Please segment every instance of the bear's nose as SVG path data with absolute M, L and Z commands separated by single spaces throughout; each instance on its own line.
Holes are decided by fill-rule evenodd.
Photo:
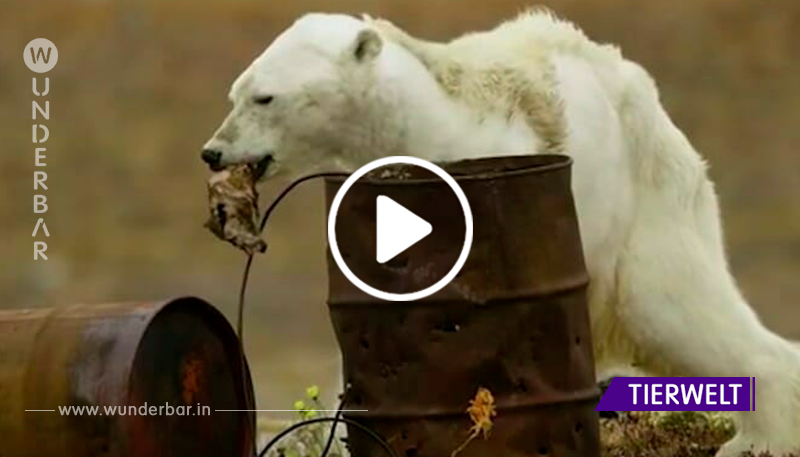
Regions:
M 218 167 L 220 163 L 222 155 L 220 151 L 209 149 L 204 149 L 201 153 L 201 159 L 213 169 Z

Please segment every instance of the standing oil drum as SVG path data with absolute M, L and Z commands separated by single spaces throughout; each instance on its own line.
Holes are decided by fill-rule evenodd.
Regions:
M 196 298 L 182 298 L 162 303 L 82 305 L 20 311 L 0 311 L 0 454 L 4 457 L 94 457 L 253 456 L 252 414 L 217 410 L 254 410 L 252 385 L 237 337 L 224 317 L 208 303 Z
M 434 294 L 416 301 L 385 301 L 369 296 L 349 282 L 328 253 L 329 311 L 343 357 L 345 382 L 349 385 L 346 406 L 346 417 L 371 428 L 388 442 L 401 457 L 448 457 L 467 440 L 473 424 L 465 411 L 480 387 L 491 391 L 497 411 L 489 438 L 477 437 L 457 453 L 460 457 L 599 456 L 598 420 L 594 409 L 601 394 L 596 386 L 586 295 L 588 280 L 570 182 L 571 159 L 556 154 L 477 159 L 440 165 L 459 183 L 469 202 L 474 220 L 474 240 L 467 261 L 453 282 Z M 416 292 L 447 274 L 461 251 L 466 224 L 459 203 L 447 184 L 423 168 L 394 165 L 374 171 L 356 182 L 342 199 L 335 227 L 339 249 L 351 272 L 376 289 L 395 293 Z M 387 196 L 433 225 L 431 234 L 386 263 L 376 263 L 376 197 Z M 359 430 L 350 427 L 348 441 L 354 457 L 382 457 L 384 452 Z M 333 177 L 326 180 L 326 196 L 329 208 L 344 179 Z

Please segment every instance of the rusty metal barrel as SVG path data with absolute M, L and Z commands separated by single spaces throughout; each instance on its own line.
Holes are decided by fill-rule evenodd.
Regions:
M 588 280 L 570 183 L 571 159 L 557 155 L 534 155 L 471 160 L 441 165 L 454 177 L 468 198 L 474 218 L 474 242 L 465 266 L 449 286 L 426 298 L 411 302 L 391 302 L 373 298 L 351 284 L 328 254 L 329 312 L 343 356 L 345 382 L 350 384 L 346 408 L 365 412 L 349 412 L 345 416 L 373 429 L 392 445 L 400 457 L 447 457 L 467 440 L 472 424 L 465 410 L 480 387 L 488 389 L 495 398 L 497 413 L 489 439 L 476 438 L 457 454 L 462 457 L 519 457 L 523 456 L 590 457 L 599 455 L 598 418 L 594 410 L 600 394 L 595 382 L 593 356 L 586 297 Z M 446 274 L 461 249 L 464 224 L 459 205 L 446 184 L 423 169 L 413 167 L 406 170 L 378 171 L 358 180 L 341 202 L 336 224 L 338 246 L 350 269 L 367 284 L 382 290 L 409 292 L 418 290 Z M 381 194 L 396 201 L 435 226 L 432 234 L 384 265 L 375 263 L 376 198 Z M 350 429 L 348 442 L 355 457 L 377 457 L 385 454 L 357 429 Z M 328 209 L 343 180 L 332 177 L 325 182 Z
M 224 316 L 205 301 L 195 298 L 182 298 L 160 303 L 81 305 L 19 311 L 0 311 L 0 454 L 4 457 L 60 457 L 253 456 L 252 414 L 217 410 L 254 410 L 252 386 L 238 340 Z

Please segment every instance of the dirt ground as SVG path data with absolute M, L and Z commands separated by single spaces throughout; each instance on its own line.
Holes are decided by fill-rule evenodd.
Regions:
M 0 133 L 3 145 L 0 160 L 2 239 L 0 246 L 0 294 L 3 308 L 160 299 L 190 294 L 206 298 L 232 317 L 244 256 L 204 231 L 206 170 L 198 158 L 200 148 L 227 112 L 226 95 L 231 81 L 290 21 L 308 10 L 364 12 L 387 17 L 420 36 L 441 40 L 465 31 L 489 27 L 521 10 L 528 2 L 513 0 L 366 0 L 273 2 L 253 1 L 148 1 L 6 0 L 0 18 Z M 787 337 L 800 339 L 800 175 L 800 58 L 800 1 L 777 0 L 766 3 L 749 0 L 660 1 L 624 0 L 551 0 L 544 3 L 581 25 L 594 40 L 619 43 L 625 55 L 649 68 L 660 85 L 665 106 L 710 164 L 710 171 L 720 194 L 731 265 L 744 291 L 767 325 Z M 285 410 L 307 385 L 317 384 L 330 393 L 337 370 L 337 351 L 327 316 L 323 200 L 319 184 L 308 184 L 287 199 L 275 215 L 266 235 L 271 249 L 256 260 L 247 315 L 247 349 L 257 385 L 260 406 Z M 45 218 L 51 233 L 48 262 L 31 261 L 31 232 L 38 216 L 31 213 L 33 152 L 30 142 L 30 74 L 19 55 L 25 44 L 42 33 L 59 46 L 59 63 L 51 73 L 48 212 Z M 266 201 L 282 185 L 276 184 L 261 191 Z

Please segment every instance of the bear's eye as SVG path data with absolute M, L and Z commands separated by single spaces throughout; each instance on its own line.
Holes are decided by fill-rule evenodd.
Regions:
M 267 105 L 271 103 L 273 101 L 274 97 L 270 95 L 266 95 L 268 96 L 260 96 L 253 98 L 253 102 L 258 105 Z

